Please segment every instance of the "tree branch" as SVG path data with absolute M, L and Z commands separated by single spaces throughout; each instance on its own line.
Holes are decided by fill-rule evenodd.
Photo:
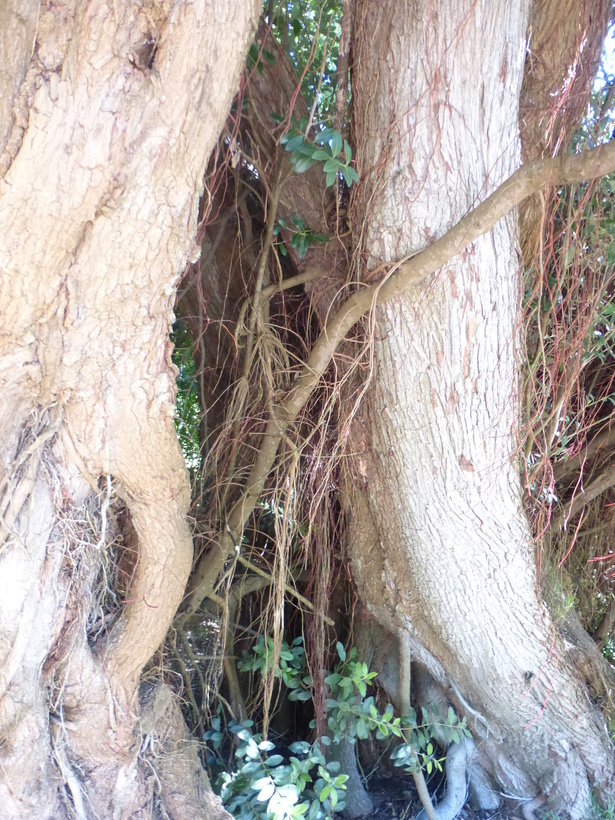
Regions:
M 372 308 L 398 296 L 411 286 L 423 282 L 469 245 L 491 230 L 495 224 L 525 199 L 548 186 L 559 186 L 596 178 L 615 171 L 615 140 L 605 145 L 577 154 L 535 161 L 520 168 L 492 194 L 432 245 L 395 263 L 381 281 L 355 292 L 328 321 L 298 376 L 295 385 L 272 415 L 267 425 L 260 448 L 241 497 L 231 510 L 225 528 L 219 532 L 216 544 L 203 558 L 192 579 L 185 603 L 185 618 L 193 613 L 211 591 L 220 572 L 239 544 L 244 526 L 254 509 L 276 457 L 279 445 L 289 425 L 295 420 L 320 380 L 337 348 L 354 325 Z
M 615 446 L 615 426 L 610 429 L 605 430 L 594 438 L 579 454 L 572 458 L 554 465 L 553 474 L 555 481 L 560 481 L 584 466 L 589 461 L 601 451 L 603 451 L 602 455 L 607 454 L 609 450 Z
M 594 499 L 615 485 L 615 466 L 609 465 L 590 483 L 586 489 L 575 494 L 567 510 L 563 510 L 558 516 L 553 519 L 551 526 L 552 529 L 557 530 L 566 526 L 569 521 L 588 504 Z

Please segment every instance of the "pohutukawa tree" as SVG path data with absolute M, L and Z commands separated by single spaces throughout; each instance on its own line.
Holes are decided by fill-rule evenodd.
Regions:
M 111 3 L 5 3 L 2 10 L 2 173 L 0 200 L 2 339 L 2 568 L 1 572 L 2 690 L 2 780 L 0 802 L 4 817 L 146 817 L 152 800 L 151 772 L 139 765 L 140 736 L 136 695 L 142 669 L 165 636 L 183 594 L 192 561 L 192 540 L 186 518 L 191 490 L 174 427 L 174 383 L 169 336 L 177 282 L 186 264 L 198 254 L 195 238 L 204 168 L 228 112 L 257 19 L 255 3 Z M 111 625 L 96 607 L 94 593 L 110 540 L 121 537 L 125 577 L 122 611 Z M 169 756 L 160 783 L 162 798 L 172 816 L 198 816 L 206 809 L 194 778 L 177 792 L 178 760 Z M 161 750 L 175 718 L 172 705 L 157 711 L 164 723 Z M 116 495 L 125 511 L 115 523 L 108 513 Z M 116 578 L 108 578 L 112 595 L 118 590 Z M 196 760 L 182 761 L 187 774 Z
M 608 3 L 483 0 L 267 5 L 254 42 L 259 10 L 253 2 L 13 3 L 0 10 L 0 300 L 1 456 L 0 603 L 0 813 L 8 817 L 212 817 L 226 814 L 211 791 L 197 740 L 206 725 L 212 695 L 198 647 L 224 651 L 224 702 L 235 719 L 245 716 L 247 692 L 233 661 L 242 619 L 252 613 L 278 650 L 285 631 L 300 629 L 293 607 L 303 608 L 317 726 L 323 727 L 325 688 L 320 674 L 335 625 L 341 637 L 352 626 L 340 599 L 347 566 L 359 600 L 352 628 L 365 660 L 381 669 L 381 683 L 397 706 L 453 706 L 473 735 L 447 749 L 449 786 L 438 816 L 455 816 L 468 792 L 479 808 L 496 808 L 504 799 L 584 818 L 593 792 L 601 804 L 615 800 L 615 761 L 606 725 L 613 675 L 598 648 L 613 628 L 608 573 L 594 573 L 599 604 L 577 615 L 548 568 L 584 543 L 580 528 L 589 504 L 600 546 L 609 530 L 604 513 L 615 478 L 608 469 L 612 271 L 606 247 L 610 192 L 595 182 L 615 170 L 615 146 L 604 139 L 614 95 L 606 83 L 576 149 L 570 142 L 588 105 L 611 10 Z M 173 421 L 176 386 L 170 335 L 175 311 L 193 344 L 194 385 L 180 395 L 189 440 L 193 496 Z M 348 802 L 355 816 L 370 805 L 358 779 Z M 267 679 L 262 710 L 267 725 L 274 683 Z M 341 755 L 353 776 L 352 743 Z

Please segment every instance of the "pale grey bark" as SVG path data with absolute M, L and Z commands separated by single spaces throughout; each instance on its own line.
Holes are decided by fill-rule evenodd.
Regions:
M 483 763 L 497 779 L 501 792 L 527 798 L 546 794 L 549 806 L 583 818 L 588 806 L 590 785 L 606 796 L 613 794 L 613 756 L 601 716 L 590 707 L 568 653 L 538 597 L 531 536 L 522 508 L 514 429 L 518 426 L 516 334 L 519 320 L 519 254 L 516 218 L 512 213 L 456 257 L 428 283 L 389 301 L 375 312 L 375 359 L 370 401 L 354 424 L 353 448 L 362 487 L 354 487 L 352 557 L 355 577 L 369 609 L 393 630 L 401 625 L 412 633 L 418 654 L 440 681 L 461 708 L 468 707 Z M 355 225 L 370 267 L 420 250 L 438 238 L 519 166 L 518 107 L 524 61 L 528 4 L 521 1 L 377 5 L 358 3 L 355 30 L 355 124 L 363 182 Z

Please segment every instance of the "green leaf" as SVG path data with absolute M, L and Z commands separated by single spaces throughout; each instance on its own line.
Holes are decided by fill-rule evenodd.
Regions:
M 331 152 L 328 148 L 318 148 L 313 151 L 312 156 L 315 159 L 321 161 L 326 161 L 331 159 Z
M 274 755 L 269 757 L 266 761 L 265 765 L 269 768 L 274 768 L 280 766 L 284 760 L 283 756 L 278 754 L 279 755 Z
M 303 173 L 314 165 L 314 160 L 309 157 L 300 156 L 298 160 L 294 164 L 295 171 L 298 173 Z M 292 164 L 292 157 L 291 162 Z
M 301 231 L 307 231 L 307 225 L 305 221 L 301 217 L 297 215 L 292 215 L 292 220 L 297 229 Z
M 337 156 L 342 150 L 342 139 L 341 135 L 338 131 L 334 131 L 331 141 L 331 148 L 333 156 Z
M 298 153 L 302 155 L 307 156 L 314 159 L 314 155 L 316 151 L 321 149 L 316 148 L 314 144 L 310 143 L 304 142 L 305 143 L 297 148 L 295 153 Z
M 256 773 L 262 774 L 263 769 L 262 765 L 260 761 L 246 763 L 246 764 L 240 768 L 240 773 L 247 777 Z
M 319 814 L 320 810 L 320 804 L 318 800 L 314 800 L 311 802 L 310 809 L 308 815 L 308 820 L 313 820 Z
M 342 661 L 343 662 L 345 662 L 347 656 L 346 651 L 342 643 L 338 641 L 336 645 L 337 652 L 339 657 Z M 342 685 L 344 685 L 344 682 L 342 682 Z
M 296 754 L 307 754 L 310 749 L 310 744 L 306 741 L 298 741 L 293 743 L 288 747 L 290 751 Z
M 310 237 L 305 234 L 298 234 L 293 239 L 293 244 L 296 248 L 298 253 L 299 258 L 303 258 L 306 254 L 309 248 L 310 242 Z
M 350 188 L 354 182 L 358 183 L 360 178 L 356 171 L 350 166 L 345 166 L 339 171 Z
M 299 134 L 285 141 L 285 149 L 289 152 L 294 152 L 304 144 L 304 138 L 302 134 Z M 280 141 L 284 144 L 284 138 Z
M 275 785 L 271 780 L 268 784 L 261 789 L 257 796 L 257 800 L 261 802 L 267 801 L 271 798 L 275 791 Z
M 338 159 L 334 158 L 330 158 L 325 162 L 323 166 L 323 170 L 327 173 L 334 172 L 336 173 L 343 170 L 344 166 L 340 163 Z
M 344 141 L 344 145 L 345 163 L 347 165 L 349 164 L 352 158 L 352 151 L 347 141 Z
M 315 138 L 315 142 L 316 142 L 322 145 L 327 144 L 332 140 L 334 136 L 337 132 L 333 128 L 327 127 L 318 133 Z
M 246 755 L 252 759 L 256 759 L 260 757 L 258 746 L 252 738 L 248 738 L 247 741 Z
M 333 172 L 330 172 L 326 174 L 326 187 L 328 187 L 334 184 L 335 184 L 337 178 L 337 174 Z

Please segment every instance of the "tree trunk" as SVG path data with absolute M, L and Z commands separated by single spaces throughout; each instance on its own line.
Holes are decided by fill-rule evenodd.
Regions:
M 173 425 L 175 383 L 168 338 L 178 277 L 197 252 L 194 242 L 204 167 L 227 114 L 256 22 L 257 4 L 252 0 L 143 3 L 92 1 L 81 3 L 12 4 L 0 44 L 2 99 L 0 130 L 0 375 L 1 551 L 0 558 L 0 751 L 1 759 L 0 802 L 3 817 L 148 817 L 169 790 L 164 773 L 194 770 L 189 766 L 156 765 L 158 752 L 178 754 L 168 737 L 156 747 L 143 742 L 138 726 L 137 686 L 142 668 L 162 642 L 184 592 L 192 560 L 192 542 L 185 516 L 190 497 L 187 474 Z M 170 800 L 165 809 L 173 817 L 195 817 L 194 811 Z M 212 802 L 202 793 L 202 816 L 213 816 Z M 112 621 L 104 603 L 122 598 Z M 107 578 L 112 550 L 117 554 L 116 576 Z M 165 730 L 177 724 L 177 716 L 166 719 Z M 201 772 L 199 789 L 209 789 Z
M 532 538 L 522 506 L 515 428 L 518 424 L 516 333 L 519 321 L 519 242 L 516 215 L 510 214 L 424 285 L 387 303 L 375 313 L 374 368 L 369 396 L 353 426 L 354 472 L 347 477 L 352 513 L 351 559 L 360 594 L 375 617 L 394 633 L 401 627 L 411 632 L 415 654 L 467 719 L 477 743 L 473 766 L 487 772 L 493 787 L 492 803 L 505 793 L 526 801 L 545 795 L 547 808 L 579 818 L 586 816 L 593 786 L 603 800 L 615 797 L 613 754 L 602 716 L 591 706 L 572 654 L 538 595 Z M 525 0 L 376 4 L 360 0 L 356 4 L 353 89 L 355 138 L 362 181 L 354 212 L 355 234 L 369 268 L 422 249 L 444 233 L 519 166 L 519 109 L 529 9 Z

